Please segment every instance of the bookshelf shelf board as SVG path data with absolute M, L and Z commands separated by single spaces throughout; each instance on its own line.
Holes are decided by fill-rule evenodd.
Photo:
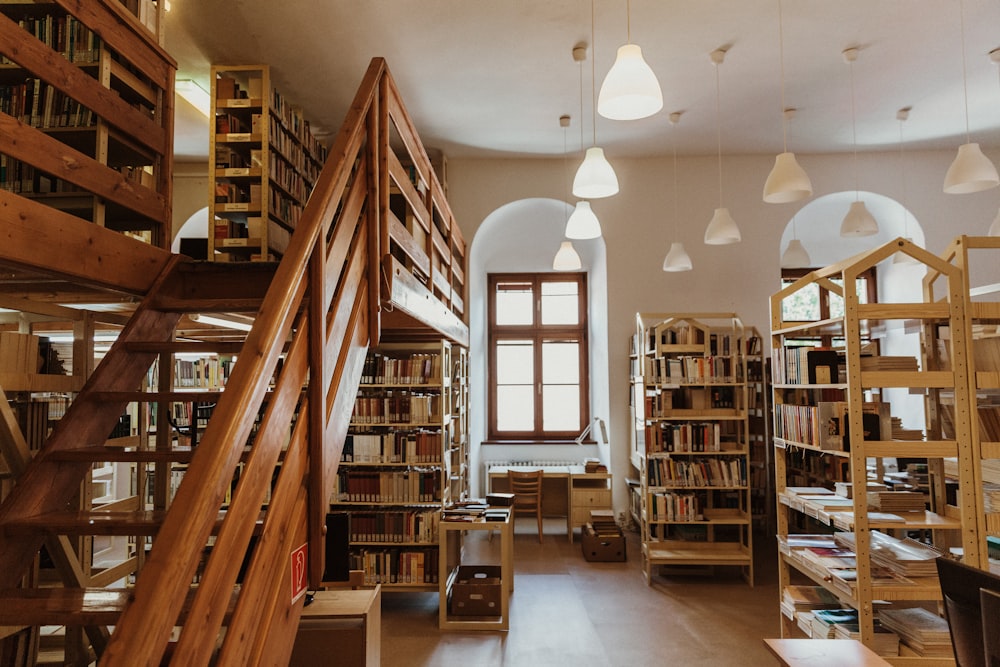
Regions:
M 889 521 L 874 519 L 869 519 L 868 524 L 870 528 L 887 529 L 911 529 L 926 528 L 944 530 L 961 530 L 962 522 L 958 519 L 940 515 L 928 510 L 921 512 L 889 512 L 902 518 L 904 521 Z M 831 525 L 844 530 L 853 530 L 854 522 L 850 512 L 830 512 L 831 518 Z
M 349 545 L 356 546 L 385 547 L 390 547 L 394 548 L 401 547 L 438 547 L 438 542 L 390 541 L 367 541 L 351 540 Z
M 707 378 L 705 379 L 694 379 L 689 381 L 677 382 L 665 382 L 653 385 L 663 389 L 676 389 L 689 388 L 712 387 L 742 387 L 743 383 L 736 382 L 731 380 L 714 380 Z
M 946 388 L 955 386 L 955 374 L 949 371 L 860 371 L 860 383 L 863 388 L 890 388 L 894 387 L 905 388 L 909 387 L 918 388 Z
M 966 305 L 970 308 L 970 316 L 982 323 L 985 321 L 1000 321 L 1000 302 L 988 302 L 974 301 Z
M 656 353 L 665 354 L 678 354 L 701 353 L 705 352 L 706 348 L 706 344 L 665 344 L 657 346 L 654 350 L 650 350 L 649 354 L 656 357 Z
M 365 467 L 369 468 L 376 467 L 382 469 L 389 469 L 396 468 L 405 469 L 409 467 L 438 468 L 444 465 L 440 459 L 435 461 L 418 462 L 398 461 L 388 462 L 366 461 L 341 461 L 338 466 L 347 467 Z
M 831 389 L 846 390 L 848 389 L 848 383 L 842 383 L 813 384 L 805 383 L 775 383 L 772 385 L 774 389 L 794 389 L 817 390 Z
M 365 383 L 360 385 L 361 391 L 372 389 L 388 388 L 391 389 L 425 389 L 440 390 L 446 386 L 439 382 L 433 382 L 423 383 L 415 382 L 413 383 Z
M 844 326 L 844 321 L 842 317 L 821 320 L 804 322 L 785 322 L 783 327 L 772 329 L 772 336 L 794 336 L 795 334 L 802 335 L 818 336 L 827 335 L 837 335 L 842 334 Z
M 440 502 L 424 501 L 344 501 L 336 500 L 331 502 L 331 505 L 337 507 L 363 507 L 367 508 L 376 507 L 385 507 L 389 508 L 396 507 L 416 507 L 432 509 L 440 507 Z
M 214 171 L 217 178 L 238 178 L 243 177 L 260 178 L 262 174 L 261 168 L 257 167 L 244 167 L 240 168 L 218 168 Z
M 421 584 L 415 583 L 382 583 L 380 585 L 383 592 L 389 591 L 400 592 L 436 592 L 440 589 L 437 583 L 425 583 Z
M 6 372 L 1 372 L 0 377 L 0 387 L 7 392 L 21 391 L 34 392 L 78 392 L 82 388 L 84 380 L 82 377 L 65 375 Z
M 668 525 L 746 525 L 750 523 L 750 517 L 743 514 L 736 514 L 731 516 L 723 515 L 709 517 L 699 520 L 690 520 L 688 521 L 678 520 L 650 519 L 650 523 Z
M 350 427 L 358 429 L 369 427 L 391 427 L 397 429 L 406 429 L 424 427 L 435 427 L 441 425 L 441 420 L 439 417 L 438 421 L 429 421 L 417 422 L 409 421 L 391 422 L 387 421 L 379 422 L 350 422 Z
M 773 439 L 775 446 L 780 449 L 797 448 L 846 458 L 850 456 L 850 452 L 839 450 L 834 450 L 822 449 L 817 446 L 805 443 L 802 443 L 775 436 Z
M 870 322 L 874 320 L 946 320 L 950 315 L 950 306 L 947 302 L 929 303 L 875 303 L 861 304 L 857 306 L 859 320 L 866 320 Z
M 700 490 L 747 490 L 747 485 L 737 486 L 726 485 L 724 486 L 689 486 L 649 486 L 648 491 L 652 493 L 667 491 Z
M 727 565 L 748 564 L 752 557 L 749 551 L 740 544 L 735 542 L 686 542 L 682 541 L 660 542 L 653 541 L 643 545 L 643 549 L 650 563 L 654 565 L 700 565 L 723 564 Z
M 748 454 L 748 450 L 744 447 L 739 449 L 723 449 L 719 451 L 685 451 L 659 452 L 647 454 L 648 459 L 666 459 L 675 456 L 702 456 L 706 455 L 711 456 L 736 456 Z M 723 447 L 726 447 L 724 442 Z
M 981 457 L 985 459 L 991 459 L 1000 458 L 1000 442 L 990 441 L 985 441 L 981 443 L 981 450 L 982 452 Z
M 743 420 L 746 415 L 737 410 L 726 408 L 718 408 L 716 409 L 672 409 L 668 411 L 664 411 L 663 415 L 648 417 L 649 421 L 661 421 L 674 419 L 675 420 L 683 419 L 687 420 L 691 419 L 703 421 L 710 420 L 724 420 L 728 419 L 737 420 Z
M 863 450 L 865 455 L 877 457 L 910 457 L 918 455 L 922 457 L 956 457 L 958 453 L 958 442 L 951 440 L 934 441 L 893 440 L 889 441 L 863 441 L 860 446 Z
M 263 100 L 260 98 L 241 98 L 237 99 L 219 99 L 215 101 L 218 108 L 229 109 L 250 109 L 254 108 L 259 109 L 263 107 Z

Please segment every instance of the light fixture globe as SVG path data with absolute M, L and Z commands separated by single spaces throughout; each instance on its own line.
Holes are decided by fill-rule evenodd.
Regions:
M 599 220 L 593 211 L 589 201 L 578 201 L 572 214 L 568 218 L 565 230 L 565 236 L 570 239 L 579 240 L 587 240 L 601 237 L 601 229 Z
M 728 208 L 716 208 L 713 217 L 705 231 L 704 242 L 711 245 L 719 245 L 737 243 L 741 241 L 741 234 L 738 227 L 730 214 Z
M 633 44 L 625 44 L 618 49 L 616 61 L 606 76 L 601 88 L 598 99 L 598 112 L 605 118 L 616 120 L 633 120 L 648 117 L 661 110 L 663 106 L 662 93 L 655 75 L 643 58 L 640 46 Z
M 581 260 L 574 248 L 571 241 L 563 241 L 554 258 L 553 265 L 553 270 L 560 271 L 568 271 L 579 270 L 582 265 Z
M 616 195 L 619 191 L 619 184 L 615 173 L 612 167 L 605 157 L 603 149 L 596 146 L 587 149 L 584 160 L 578 169 L 573 182 L 572 192 L 574 196 L 584 199 L 596 199 Z
M 693 267 L 691 259 L 684 249 L 683 243 L 679 242 L 673 242 L 664 260 L 662 268 L 664 272 L 679 272 L 692 270 Z
M 946 173 L 943 189 L 945 193 L 954 194 L 963 194 L 976 192 L 992 188 L 1000 185 L 1000 177 L 995 166 L 982 152 L 978 143 L 965 143 L 959 147 L 957 156 Z
M 851 203 L 849 210 L 842 222 L 840 232 L 840 237 L 861 237 L 870 236 L 878 233 L 878 223 L 868 210 L 863 201 L 857 200 Z
M 792 238 L 781 257 L 781 268 L 801 268 L 808 267 L 811 263 L 810 257 L 799 239 Z
M 775 163 L 765 183 L 763 191 L 763 200 L 767 203 L 789 203 L 811 196 L 813 191 L 811 182 L 805 171 L 798 163 L 793 152 L 784 152 L 776 156 Z

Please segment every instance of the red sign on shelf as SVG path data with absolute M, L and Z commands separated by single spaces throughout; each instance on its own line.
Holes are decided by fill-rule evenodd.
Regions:
M 307 586 L 308 543 L 303 543 L 300 547 L 296 548 L 290 555 L 292 603 L 296 602 L 306 592 Z

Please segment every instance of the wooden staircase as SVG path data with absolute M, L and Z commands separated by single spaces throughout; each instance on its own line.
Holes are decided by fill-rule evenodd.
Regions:
M 433 334 L 469 344 L 464 317 L 464 245 L 425 152 L 412 127 L 384 61 L 375 58 L 369 68 L 281 263 L 251 268 L 221 264 L 200 265 L 179 256 L 158 256 L 140 304 L 37 455 L 32 458 L 22 443 L 7 444 L 2 451 L 18 482 L 0 506 L 0 626 L 64 626 L 84 629 L 83 649 L 72 660 L 110 665 L 282 664 L 288 661 L 302 604 L 297 585 L 319 586 L 323 574 L 325 518 L 367 348 L 394 331 L 409 338 Z M 148 446 L 114 447 L 104 443 L 129 402 L 149 403 L 163 426 L 171 402 L 212 401 L 216 405 L 195 447 L 183 447 L 162 427 Z M 153 509 L 139 502 L 81 511 L 76 497 L 95 462 L 131 463 L 156 466 Z M 217 350 L 221 346 L 239 356 L 223 392 L 174 391 L 169 379 L 175 353 Z M 113 572 L 98 577 L 85 575 L 73 543 L 78 537 L 95 535 L 130 536 L 153 542 Z M 179 339 L 178 326 L 185 313 L 253 313 L 255 323 L 243 340 L 222 343 Z M 36 559 L 42 548 L 58 569 L 62 586 L 38 586 Z M 390 190 L 403 198 L 414 219 L 405 223 L 389 210 Z M 169 469 L 180 462 L 187 468 L 172 500 L 165 489 Z M 152 364 L 160 364 L 160 387 L 143 387 Z M 109 590 L 95 582 L 130 581 L 135 584 Z M 60 226 L 80 224 L 30 209 Z M 390 135 L 401 140 L 403 160 L 390 148 Z M 91 239 L 113 241 L 106 230 L 90 230 Z M 407 224 L 421 224 L 423 242 L 415 240 Z M 8 648 L 0 657 L 14 661 L 17 650 Z M 18 657 L 31 663 L 31 647 Z M 412 173 L 427 187 L 414 187 Z M 12 233 L 31 235 L 27 226 Z

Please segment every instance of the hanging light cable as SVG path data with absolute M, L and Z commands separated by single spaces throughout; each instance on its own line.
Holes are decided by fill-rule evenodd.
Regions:
M 723 62 L 727 51 L 721 48 L 711 52 L 710 57 L 715 66 L 716 78 L 716 107 L 719 193 L 719 207 L 715 209 L 714 214 L 705 232 L 704 243 L 716 245 L 736 243 L 741 241 L 741 234 L 728 209 L 723 206 L 721 132 L 721 116 L 719 68 Z
M 554 258 L 553 263 L 553 270 L 562 271 L 576 270 L 580 269 L 582 265 L 580 257 L 573 246 L 571 241 L 563 241 Z M 566 186 L 568 189 L 568 172 L 565 168 L 567 160 L 565 156 L 568 156 L 567 137 L 567 129 L 570 124 L 570 117 L 567 115 L 562 115 L 559 119 L 560 126 L 563 128 L 564 146 L 564 175 L 566 175 Z M 567 237 L 571 223 L 572 216 L 567 216 L 565 228 Z
M 576 203 L 573 213 L 569 217 L 566 225 L 565 236 L 570 239 L 586 240 L 600 237 L 602 232 L 599 220 L 593 211 L 590 202 L 585 200 L 581 200 Z M 586 45 L 579 45 L 573 48 L 573 57 L 576 62 L 581 63 L 580 70 L 580 144 L 582 150 L 583 142 L 583 83 L 582 62 L 586 57 Z M 565 132 L 564 135 L 564 154 L 568 155 L 565 143 Z
M 574 195 L 580 198 L 589 199 L 608 197 L 618 193 L 619 187 L 617 177 L 612 167 L 605 157 L 603 149 L 597 146 L 596 131 L 597 116 L 596 93 L 596 80 L 595 57 L 592 57 L 593 143 L 592 147 L 587 149 L 584 160 L 578 169 L 575 176 L 572 190 Z M 595 1 L 591 0 L 592 47 L 595 39 Z
M 943 189 L 945 193 L 958 194 L 977 192 L 995 187 L 1000 184 L 1000 177 L 995 166 L 982 152 L 978 143 L 971 142 L 969 119 L 968 92 L 964 19 L 964 8 L 962 0 L 959 0 L 960 24 L 964 100 L 965 108 L 966 143 L 960 146 L 956 157 L 946 173 Z
M 682 242 L 678 241 L 677 229 L 679 217 L 678 212 L 678 204 L 679 196 L 676 139 L 676 128 L 681 116 L 681 112 L 674 112 L 670 114 L 673 161 L 673 217 L 672 222 L 674 239 L 664 260 L 662 268 L 666 272 L 675 272 L 688 271 L 693 268 L 692 262 L 685 250 Z
M 794 153 L 788 152 L 787 145 L 787 132 L 788 122 L 794 117 L 795 109 L 785 107 L 785 80 L 782 9 L 781 0 L 778 0 L 779 26 L 779 41 L 782 121 L 783 139 L 783 152 L 776 157 L 774 166 L 768 176 L 763 189 L 763 200 L 768 203 L 785 203 L 797 201 L 812 195 L 812 183 L 804 170 L 797 162 Z
M 663 107 L 662 93 L 654 72 L 644 60 L 639 46 L 632 43 L 630 25 L 630 1 L 627 0 L 627 43 L 618 49 L 616 60 L 603 81 L 598 100 L 597 110 L 604 117 L 615 120 L 635 120 L 653 115 Z
M 842 52 L 844 59 L 850 66 L 853 158 L 855 185 L 855 201 L 851 203 L 849 210 L 841 224 L 840 233 L 841 237 L 860 237 L 873 235 L 878 232 L 877 222 L 860 199 L 859 180 L 857 161 L 856 110 L 854 73 L 854 63 L 857 58 L 858 48 L 849 48 Z
M 908 118 L 911 107 L 904 107 L 897 111 L 896 117 L 899 122 L 899 154 L 901 189 L 901 196 L 900 201 L 903 219 L 903 238 L 911 243 L 913 240 L 910 236 L 908 230 L 908 222 L 909 214 L 906 204 L 906 179 L 904 149 L 903 134 L 903 127 L 904 123 Z M 917 259 L 906 253 L 899 252 L 893 257 L 893 264 L 910 264 L 917 263 Z
M 1000 208 L 988 231 L 988 236 L 1000 236 Z M 991 51 L 989 54 L 990 59 L 992 63 L 998 66 L 998 81 L 1000 81 L 1000 47 Z
M 781 257 L 781 268 L 800 268 L 809 267 L 811 263 L 811 258 L 801 242 L 797 237 L 796 219 L 793 215 L 792 224 L 793 236 Z

